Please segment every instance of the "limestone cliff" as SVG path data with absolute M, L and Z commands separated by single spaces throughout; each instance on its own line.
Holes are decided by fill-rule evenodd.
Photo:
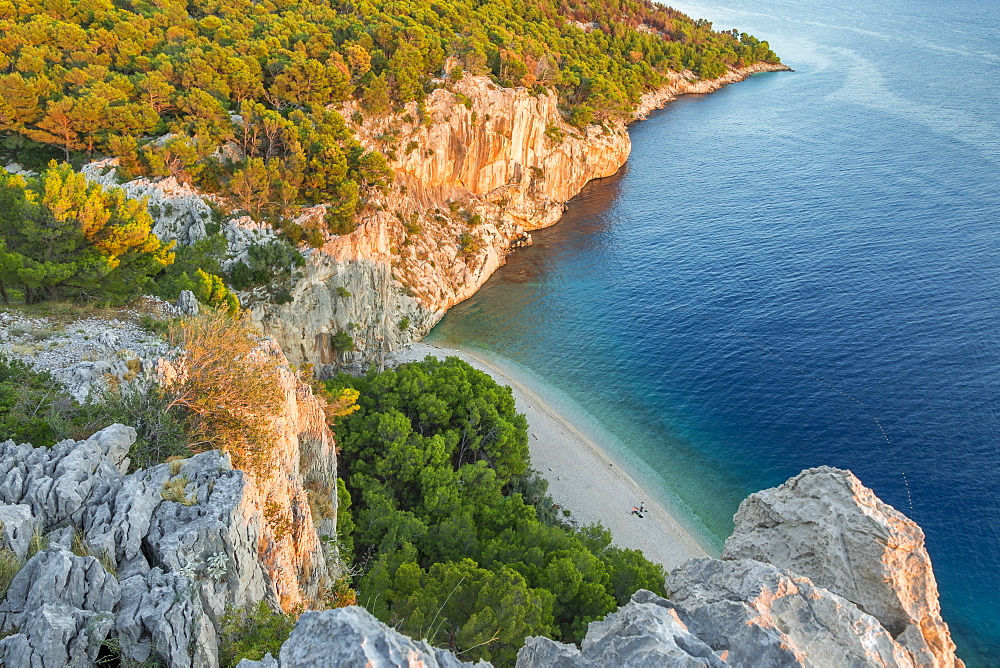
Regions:
M 126 661 L 143 662 L 154 653 L 173 667 L 218 665 L 218 634 L 224 613 L 263 601 L 290 610 L 317 604 L 328 580 L 328 551 L 319 536 L 334 533 L 336 512 L 336 454 L 322 404 L 288 367 L 280 350 L 266 342 L 264 351 L 279 365 L 278 384 L 285 398 L 273 425 L 278 458 L 272 470 L 257 476 L 233 469 L 227 456 L 216 450 L 126 474 L 129 450 L 137 434 L 130 426 L 114 425 L 83 441 L 65 441 L 49 449 L 10 442 L 0 444 L 0 545 L 26 560 L 0 606 L 0 664 L 14 666 L 92 665 L 104 647 L 114 646 Z M 176 365 L 160 364 L 159 373 L 177 372 Z
M 422 111 L 412 102 L 404 112 L 384 118 L 364 120 L 353 104 L 343 109 L 344 118 L 355 118 L 354 128 L 362 144 L 387 154 L 396 177 L 390 193 L 367 214 L 353 234 L 331 238 L 320 251 L 310 255 L 308 270 L 292 291 L 294 302 L 282 305 L 259 303 L 252 310 L 266 333 L 278 340 L 292 359 L 328 364 L 340 361 L 380 359 L 383 354 L 427 332 L 449 307 L 473 294 L 501 264 L 512 246 L 529 240 L 525 231 L 556 223 L 566 202 L 590 180 L 614 174 L 627 158 L 631 144 L 623 126 L 591 126 L 580 132 L 563 122 L 555 95 L 533 95 L 524 89 L 503 89 L 484 77 L 468 77 L 446 89 L 440 87 L 428 96 Z M 341 360 L 328 344 L 330 335 L 348 330 L 360 351 Z
M 614 174 L 626 160 L 632 147 L 624 124 L 611 122 L 578 130 L 564 122 L 554 94 L 534 95 L 525 89 L 504 89 L 484 77 L 468 77 L 430 93 L 422 109 L 412 102 L 401 114 L 369 120 L 353 103 L 342 109 L 364 146 L 386 153 L 396 176 L 391 190 L 363 219 L 355 233 L 329 239 L 323 248 L 309 256 L 308 269 L 292 291 L 294 301 L 281 305 L 262 302 L 253 306 L 253 314 L 266 333 L 279 341 L 291 360 L 328 365 L 381 361 L 385 354 L 426 333 L 450 307 L 474 294 L 500 265 L 513 247 L 531 242 L 527 232 L 558 222 L 565 204 L 589 181 Z M 700 81 L 689 73 L 674 74 L 668 86 L 644 97 L 636 113 L 636 119 L 683 93 L 708 92 L 763 70 L 789 69 L 782 65 L 759 65 L 732 72 L 716 81 Z M 359 350 L 339 355 L 330 345 L 332 334 L 349 332 Z

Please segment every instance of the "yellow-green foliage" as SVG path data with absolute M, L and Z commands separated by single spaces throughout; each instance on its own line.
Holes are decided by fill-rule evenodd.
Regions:
M 12 137 L 20 156 L 58 151 L 68 160 L 76 152 L 115 154 L 125 172 L 177 177 L 220 192 L 255 218 L 277 214 L 292 204 L 330 202 L 330 226 L 343 231 L 369 190 L 383 188 L 391 175 L 380 153 L 364 152 L 333 108 L 351 97 L 361 100 L 366 116 L 378 116 L 406 102 L 422 100 L 452 57 L 448 80 L 485 73 L 504 86 L 524 86 L 536 93 L 555 90 L 570 120 L 578 125 L 625 114 L 644 91 L 663 83 L 665 71 L 688 69 L 710 79 L 727 67 L 776 58 L 766 44 L 748 35 L 713 31 L 710 24 L 646 0 L 618 0 L 604 3 L 573 0 L 408 0 L 357 3 L 346 0 L 265 1 L 257 3 L 162 0 L 154 3 L 68 2 L 60 5 L 0 3 L 0 132 Z M 218 159 L 216 149 L 229 141 L 239 145 L 240 157 Z M 238 111 L 243 123 L 234 123 L 229 113 Z
M 229 315 L 236 315 L 239 311 L 240 306 L 237 298 L 226 286 L 220 277 L 206 272 L 201 269 L 196 269 L 196 282 L 193 291 L 198 301 L 223 310 Z
M 172 262 L 175 255 L 152 232 L 152 220 L 143 203 L 127 198 L 121 189 L 104 187 L 89 181 L 67 164 L 52 163 L 37 179 L 26 179 L 0 169 L 0 298 L 8 298 L 4 285 L 20 288 L 28 304 L 64 294 L 123 298 L 132 294 L 154 274 Z

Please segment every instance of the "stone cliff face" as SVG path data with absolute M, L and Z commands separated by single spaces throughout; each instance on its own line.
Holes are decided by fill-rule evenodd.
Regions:
M 528 638 L 517 658 L 518 668 L 582 668 L 660 666 L 680 667 L 783 666 L 960 667 L 948 631 L 939 614 L 936 588 L 919 526 L 878 499 L 849 472 L 825 467 L 806 471 L 777 488 L 754 494 L 742 504 L 722 559 L 692 559 L 668 576 L 669 601 L 642 589 L 620 610 L 590 624 L 580 648 L 541 637 Z M 455 665 L 455 657 L 402 637 L 357 607 L 309 616 L 308 625 L 292 634 L 277 657 L 247 665 L 268 668 L 304 666 L 303 657 L 352 657 L 367 665 Z M 338 628 L 343 632 L 319 634 L 319 628 Z
M 328 581 L 326 550 L 319 535 L 336 531 L 336 454 L 320 400 L 289 370 L 279 349 L 271 345 L 264 350 L 281 366 L 278 381 L 286 399 L 273 427 L 280 456 L 272 472 L 256 477 L 232 468 L 227 456 L 217 450 L 127 474 L 128 452 L 136 437 L 135 429 L 116 424 L 81 442 L 65 441 L 49 449 L 10 442 L 0 444 L 0 545 L 25 560 L 33 543 L 36 550 L 16 575 L 0 607 L 0 663 L 12 666 L 92 665 L 104 646 L 116 645 L 126 661 L 143 662 L 154 652 L 173 666 L 215 666 L 218 662 L 218 635 L 223 614 L 262 601 L 290 610 L 317 604 Z M 161 364 L 161 374 L 172 368 Z
M 447 89 L 437 89 L 426 99 L 423 115 L 413 103 L 403 113 L 353 124 L 360 141 L 369 148 L 381 150 L 388 156 L 396 177 L 390 193 L 375 205 L 382 210 L 368 213 L 355 233 L 330 239 L 320 251 L 310 255 L 308 270 L 292 291 L 294 302 L 282 305 L 260 303 L 252 311 L 266 333 L 278 340 L 294 361 L 307 360 L 320 365 L 375 359 L 426 332 L 454 304 L 472 295 L 502 263 L 512 246 L 529 241 L 526 231 L 554 224 L 562 214 L 563 204 L 591 180 L 615 174 L 627 157 L 631 146 L 623 126 L 574 130 L 561 119 L 555 95 L 534 96 L 524 89 L 503 89 L 483 77 L 468 77 Z M 360 352 L 339 356 L 329 345 L 330 336 L 342 330 L 351 333 Z M 343 110 L 345 118 L 358 118 L 353 104 Z
M 277 339 L 293 361 L 310 361 L 328 370 L 344 363 L 380 362 L 386 353 L 425 334 L 450 307 L 474 294 L 501 264 L 512 248 L 530 242 L 527 232 L 556 223 L 566 202 L 592 180 L 612 175 L 626 162 L 631 146 L 624 124 L 610 124 L 578 130 L 564 123 L 554 95 L 536 96 L 524 89 L 503 89 L 484 77 L 468 77 L 428 96 L 423 112 L 412 102 L 403 113 L 380 119 L 367 119 L 353 103 L 342 109 L 364 146 L 385 152 L 396 175 L 392 189 L 352 234 L 330 239 L 321 250 L 309 256 L 309 269 L 293 290 L 294 302 L 282 305 L 259 303 L 252 312 L 267 334 Z M 699 81 L 690 73 L 676 74 L 667 87 L 643 97 L 635 116 L 640 118 L 681 94 L 710 92 L 759 71 L 789 69 L 785 66 L 759 65 L 732 72 L 715 81 Z M 358 345 L 358 352 L 339 354 L 330 346 L 332 334 L 347 331 Z

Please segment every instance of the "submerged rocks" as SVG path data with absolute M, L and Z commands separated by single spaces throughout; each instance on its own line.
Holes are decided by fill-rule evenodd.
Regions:
M 955 666 L 955 645 L 940 614 L 937 587 L 921 528 L 900 512 L 880 500 L 850 472 L 827 467 L 807 469 L 780 486 L 750 495 L 741 505 L 735 517 L 735 531 L 725 544 L 723 559 L 748 558 L 766 562 L 809 578 L 817 585 L 846 598 L 871 615 L 914 654 L 919 665 Z

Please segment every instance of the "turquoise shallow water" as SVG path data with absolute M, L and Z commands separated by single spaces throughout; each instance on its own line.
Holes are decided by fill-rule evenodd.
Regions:
M 680 10 L 764 37 L 796 72 L 760 75 L 712 95 L 683 98 L 632 129 L 633 155 L 619 174 L 586 187 L 557 226 L 535 233 L 535 246 L 516 253 L 479 294 L 453 309 L 428 338 L 435 343 L 475 348 L 517 364 L 607 429 L 641 474 L 705 541 L 718 547 L 731 528 L 731 516 L 745 494 L 779 483 L 805 467 L 827 464 L 850 468 L 881 497 L 922 524 L 940 585 L 944 616 L 952 627 L 961 656 L 972 666 L 1000 665 L 1000 232 L 1000 89 L 993 74 L 1000 63 L 1000 2 L 860 1 L 740 0 L 723 4 L 680 4 Z

